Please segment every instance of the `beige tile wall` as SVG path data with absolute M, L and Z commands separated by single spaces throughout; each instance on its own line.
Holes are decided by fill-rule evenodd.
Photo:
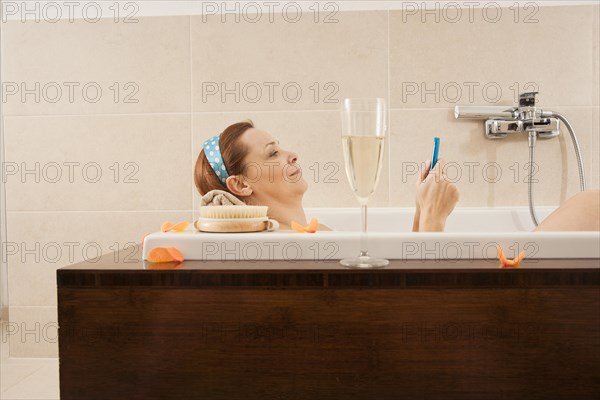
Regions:
M 541 7 L 530 18 L 539 22 L 524 23 L 525 18 L 534 10 L 525 12 L 521 9 L 520 23 L 514 23 L 515 14 L 509 9 L 504 9 L 498 22 L 488 22 L 484 17 L 493 18 L 494 12 L 485 13 L 481 10 L 474 11 L 472 23 L 467 12 L 455 23 L 450 22 L 451 15 L 441 19 L 437 24 L 432 16 L 426 15 L 428 23 L 422 23 L 420 15 L 407 16 L 400 11 L 390 12 L 390 79 L 392 107 L 405 108 L 424 108 L 453 107 L 455 102 L 465 103 L 470 101 L 469 87 L 473 87 L 472 103 L 477 104 L 513 104 L 518 92 L 531 83 L 540 91 L 539 100 L 544 106 L 590 106 L 593 90 L 591 85 L 593 61 L 592 31 L 594 26 L 592 9 L 588 7 Z M 441 94 L 437 99 L 435 95 L 410 95 L 413 82 L 431 90 L 439 83 Z M 462 94 L 455 91 L 456 86 L 461 88 Z
M 594 75 L 593 84 L 594 96 L 592 104 L 597 107 L 600 106 L 600 6 L 595 6 L 593 12 L 593 33 L 592 37 L 593 43 L 593 71 Z
M 600 152 L 600 6 L 595 6 L 593 12 L 594 18 L 593 33 L 592 37 L 593 43 L 593 69 L 594 77 L 593 81 L 594 95 L 593 102 L 592 139 L 592 159 L 589 182 L 591 188 L 598 188 L 600 185 L 599 180 L 600 162 L 599 164 Z
M 598 187 L 600 118 L 599 104 L 598 6 L 576 7 L 541 7 L 533 16 L 538 22 L 523 23 L 528 13 L 521 10 L 518 23 L 506 8 L 499 22 L 487 22 L 476 9 L 472 23 L 465 14 L 458 22 L 418 15 L 403 15 L 400 11 L 338 12 L 337 23 L 325 24 L 306 18 L 292 25 L 279 17 L 254 23 L 222 23 L 218 17 L 142 17 L 137 24 L 119 24 L 106 19 L 98 23 L 22 23 L 14 21 L 2 24 L 3 80 L 32 88 L 39 81 L 42 97 L 9 95 L 5 103 L 6 160 L 18 173 L 7 175 L 8 242 L 12 247 L 8 256 L 11 320 L 29 329 L 56 322 L 55 269 L 94 255 L 95 248 L 107 253 L 130 242 L 137 242 L 165 220 L 193 219 L 198 197 L 192 181 L 192 169 L 203 141 L 233 122 L 248 118 L 278 137 L 283 147 L 297 151 L 310 188 L 305 198 L 305 206 L 356 206 L 346 182 L 339 139 L 339 101 L 345 97 L 376 96 L 386 97 L 391 107 L 387 160 L 373 206 L 413 206 L 415 167 L 430 156 L 432 136 L 442 137 L 441 155 L 451 163 L 461 194 L 460 206 L 525 206 L 527 199 L 524 170 L 527 159 L 527 143 L 522 137 L 490 142 L 483 137 L 482 122 L 453 120 L 453 104 L 513 104 L 516 93 L 531 83 L 540 90 L 541 107 L 558 110 L 568 116 L 577 130 L 591 187 Z M 538 142 L 536 204 L 556 205 L 578 190 L 573 148 L 565 132 L 559 139 Z M 57 355 L 56 341 L 41 337 L 11 337 L 11 356 L 52 357 Z M 72 102 L 65 82 L 76 82 Z M 93 88 L 98 87 L 103 91 L 95 103 Z M 72 183 L 66 163 L 74 166 Z M 55 101 L 57 84 L 63 95 Z M 35 171 L 21 176 L 23 167 Z M 55 183 L 57 170 L 63 175 Z
M 3 24 L 3 81 L 23 83 L 31 90 L 39 83 L 40 101 L 35 101 L 34 95 L 27 95 L 24 102 L 19 94 L 8 96 L 5 106 L 5 115 L 58 115 L 186 112 L 190 112 L 190 53 L 189 16 L 162 18 L 158 17 L 138 18 L 139 23 L 115 23 L 110 19 L 103 19 L 93 24 L 78 19 L 73 22 L 45 23 L 10 21 Z M 71 97 L 69 91 L 71 86 L 73 90 Z
M 189 167 L 191 158 L 190 121 L 189 115 L 169 114 L 117 115 L 41 116 L 5 117 L 7 157 L 7 211 L 50 211 L 171 210 L 192 209 L 192 200 L 190 194 L 193 184 L 193 175 Z
M 337 109 L 339 105 L 334 100 L 350 96 L 375 97 L 386 93 L 388 85 L 387 65 L 388 55 L 388 23 L 386 11 L 337 13 L 337 23 L 316 23 L 308 16 L 295 23 L 286 22 L 281 15 L 276 15 L 272 23 L 265 17 L 256 23 L 221 22 L 220 16 L 195 16 L 191 18 L 193 112 L 213 111 L 284 110 L 310 110 Z M 234 89 L 238 83 L 240 88 L 239 100 L 233 95 L 221 95 L 228 89 Z M 219 93 L 211 95 L 210 87 L 214 82 L 219 85 Z M 274 89 L 271 97 L 269 89 L 270 85 Z

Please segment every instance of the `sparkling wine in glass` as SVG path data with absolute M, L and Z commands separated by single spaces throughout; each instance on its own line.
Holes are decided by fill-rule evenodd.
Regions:
M 368 253 L 367 232 L 367 206 L 369 199 L 376 189 L 380 175 L 383 161 L 385 138 L 387 127 L 387 112 L 385 100 L 381 98 L 365 98 L 363 99 L 345 99 L 342 104 L 341 116 L 342 120 L 342 139 L 346 173 L 351 187 L 361 207 L 362 221 L 362 228 L 360 244 L 360 254 L 355 258 L 343 259 L 339 262 L 346 267 L 361 268 L 381 268 L 389 264 L 389 260 L 371 257 Z

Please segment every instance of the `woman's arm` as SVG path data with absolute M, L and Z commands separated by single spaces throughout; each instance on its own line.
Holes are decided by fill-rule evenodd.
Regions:
M 419 232 L 420 220 L 420 205 L 417 197 L 415 197 L 415 214 L 413 220 L 413 225 L 412 232 Z M 415 183 L 417 194 L 421 183 L 427 176 L 429 172 L 431 162 L 427 159 L 424 170 L 421 171 L 417 180 L 416 185 Z

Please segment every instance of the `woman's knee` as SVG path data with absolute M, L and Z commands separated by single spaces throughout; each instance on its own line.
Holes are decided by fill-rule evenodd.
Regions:
M 592 206 L 600 203 L 600 190 L 585 190 L 587 191 L 580 192 L 573 196 L 573 200 L 582 203 L 582 205 L 586 205 Z

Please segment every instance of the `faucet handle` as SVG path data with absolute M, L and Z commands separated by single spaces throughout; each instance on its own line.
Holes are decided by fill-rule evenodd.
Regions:
M 528 92 L 520 94 L 519 99 L 519 107 L 535 107 L 536 103 L 536 95 L 540 92 Z

